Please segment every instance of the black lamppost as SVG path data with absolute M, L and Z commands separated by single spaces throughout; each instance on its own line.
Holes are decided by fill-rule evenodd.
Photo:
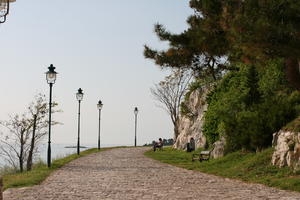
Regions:
M 135 118 L 135 141 L 134 142 L 136 148 L 137 145 L 137 119 L 138 109 L 136 106 L 134 110 Z
M 103 105 L 101 100 L 99 100 L 97 106 L 97 107 L 99 111 L 99 121 L 98 136 L 98 150 L 100 150 L 100 124 L 101 116 L 101 112 Z
M 80 153 L 80 104 L 83 98 L 83 93 L 81 88 L 79 88 L 77 94 L 76 92 L 76 97 L 79 103 L 78 112 L 78 134 L 77 149 L 77 155 L 81 154 Z
M 49 124 L 48 143 L 47 163 L 47 164 L 50 169 L 51 165 L 51 117 L 52 99 L 52 87 L 56 80 L 56 78 L 57 72 L 55 72 L 55 68 L 52 63 L 48 68 L 49 69 L 47 73 L 46 71 L 46 77 L 47 83 L 48 83 L 50 87 L 49 104 Z

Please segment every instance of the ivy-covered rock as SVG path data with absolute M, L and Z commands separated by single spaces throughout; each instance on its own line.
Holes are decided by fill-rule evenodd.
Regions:
M 209 87 L 201 87 L 197 89 L 195 88 L 188 93 L 187 97 L 181 106 L 181 114 L 179 122 L 179 134 L 173 148 L 182 149 L 186 149 L 186 145 L 192 137 L 195 139 L 196 148 L 205 147 L 206 143 L 206 139 L 202 131 L 202 126 L 204 122 L 204 114 L 207 109 L 206 97 L 209 91 Z M 185 107 L 184 113 L 182 112 Z

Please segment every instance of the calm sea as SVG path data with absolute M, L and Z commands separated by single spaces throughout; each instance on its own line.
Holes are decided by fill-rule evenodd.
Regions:
M 51 147 L 51 155 L 52 159 L 55 159 L 64 157 L 68 155 L 73 154 L 77 152 L 77 149 L 75 148 L 64 148 L 67 147 L 72 146 L 76 146 L 76 144 L 52 144 Z M 48 145 L 46 144 L 44 144 L 40 146 L 38 155 L 36 156 L 35 160 L 41 160 L 46 163 L 47 157 L 47 151 Z M 88 148 L 81 148 L 81 151 L 92 148 L 96 148 L 97 146 L 98 145 L 88 144 L 81 144 L 81 146 L 84 146 Z M 113 144 L 107 145 L 109 144 L 101 144 L 101 147 L 106 147 L 123 146 L 121 145 Z M 0 157 L 0 168 L 5 166 L 6 164 L 3 158 Z

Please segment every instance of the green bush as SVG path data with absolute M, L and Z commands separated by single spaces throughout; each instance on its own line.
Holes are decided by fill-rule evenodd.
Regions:
M 205 121 L 203 127 L 204 134 L 207 138 L 210 145 L 220 138 L 221 135 L 226 138 L 226 151 L 230 152 L 241 149 L 254 150 L 265 148 L 271 145 L 272 138 L 272 134 L 277 131 L 283 126 L 297 116 L 299 108 L 300 98 L 300 93 L 290 88 L 287 83 L 283 69 L 283 62 L 280 60 L 271 60 L 266 67 L 261 68 L 251 65 L 240 65 L 238 71 L 228 73 L 217 85 L 215 89 L 209 94 L 207 99 L 208 103 L 208 109 L 205 115 Z

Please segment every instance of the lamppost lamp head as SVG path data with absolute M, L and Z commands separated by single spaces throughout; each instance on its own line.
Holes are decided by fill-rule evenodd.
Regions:
M 5 3 L 9 2 L 9 3 L 17 1 L 15 0 L 0 0 L 0 3 Z
M 139 110 L 137 109 L 139 108 L 135 107 L 134 111 L 134 115 L 135 113 L 137 115 Z
M 97 106 L 99 110 L 101 110 L 103 106 L 103 104 L 101 100 L 99 100 Z
M 55 68 L 52 63 L 48 68 L 48 71 L 46 73 L 46 79 L 48 84 L 54 84 L 56 80 L 57 72 L 56 73 Z
M 9 4 L 16 1 L 17 0 L 0 0 L 0 11 L 5 10 L 7 9 L 8 5 Z
M 0 23 L 4 23 L 6 20 L 6 18 L 9 13 L 10 7 L 10 3 L 17 1 L 15 0 L 0 0 Z
M 83 90 L 80 88 L 79 87 L 77 94 L 76 92 L 76 97 L 78 101 L 82 101 L 83 97 Z

